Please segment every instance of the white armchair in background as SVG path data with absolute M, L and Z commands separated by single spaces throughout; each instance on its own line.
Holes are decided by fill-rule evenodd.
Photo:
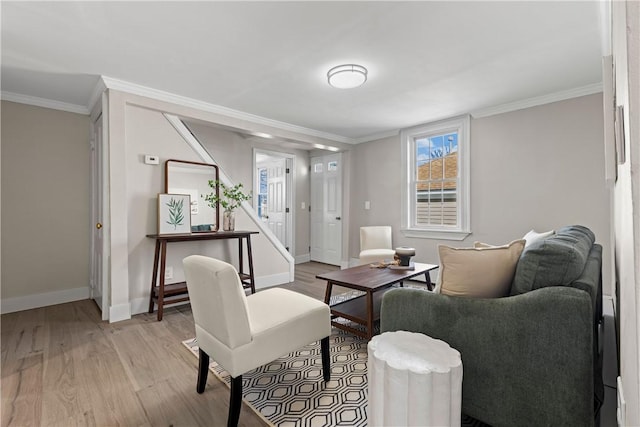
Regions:
M 360 249 L 359 260 L 361 265 L 377 262 L 385 260 L 393 259 L 395 252 L 392 245 L 392 226 L 366 226 L 360 228 Z
M 268 289 L 246 296 L 237 272 L 233 266 L 220 260 L 194 254 L 182 260 L 195 324 L 196 337 L 199 348 L 199 365 L 197 385 L 197 393 L 204 393 L 208 374 L 210 356 L 231 375 L 231 393 L 227 426 L 237 426 L 242 400 L 242 374 L 252 370 L 315 341 L 320 341 L 323 378 L 327 382 L 330 378 L 329 337 L 331 333 L 330 310 L 327 304 L 297 292 L 279 288 Z

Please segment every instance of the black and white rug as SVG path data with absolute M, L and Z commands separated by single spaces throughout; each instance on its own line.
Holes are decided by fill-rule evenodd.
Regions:
M 367 340 L 333 327 L 330 342 L 331 366 L 331 381 L 325 383 L 322 377 L 320 345 L 316 342 L 243 375 L 243 401 L 270 425 L 280 427 L 298 427 L 367 426 Z M 209 370 L 219 379 L 229 386 L 231 376 L 212 359 Z M 462 427 L 490 427 L 463 414 L 462 419 Z M 330 304 L 361 295 L 357 290 L 333 297 Z M 186 347 L 197 357 L 199 351 L 196 339 L 182 341 Z
M 248 405 L 268 423 L 275 426 L 366 426 L 367 388 L 367 342 L 363 339 L 334 328 L 330 342 L 331 366 L 331 381 L 324 383 L 322 376 L 322 368 L 320 346 L 318 342 L 312 344 L 243 375 L 243 401 Z M 210 365 L 210 371 L 229 386 L 230 375 L 213 360 Z M 182 342 L 197 358 L 198 347 L 195 338 Z

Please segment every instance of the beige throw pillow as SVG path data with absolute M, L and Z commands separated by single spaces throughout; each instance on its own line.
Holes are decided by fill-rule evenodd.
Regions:
M 471 248 L 454 248 L 442 245 L 438 245 L 440 261 L 440 273 L 439 277 L 440 293 L 455 296 L 466 296 L 488 298 L 502 297 L 508 295 L 515 272 L 517 263 L 525 245 L 525 240 L 521 239 L 502 246 L 492 246 L 476 242 L 477 247 Z

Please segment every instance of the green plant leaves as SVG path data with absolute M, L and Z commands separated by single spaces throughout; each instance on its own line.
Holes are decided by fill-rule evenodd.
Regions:
M 169 219 L 166 223 L 174 226 L 174 231 L 179 225 L 183 225 L 184 217 L 184 199 L 178 200 L 172 197 L 166 205 L 169 209 Z
M 231 187 L 226 186 L 224 183 L 218 180 L 209 180 L 208 183 L 210 187 L 214 189 L 218 186 L 222 190 L 222 194 L 218 195 L 214 192 L 202 196 L 211 208 L 215 208 L 217 202 L 225 210 L 234 211 L 244 201 L 249 201 L 252 197 L 252 193 L 245 194 L 242 190 L 243 184 L 239 183 Z

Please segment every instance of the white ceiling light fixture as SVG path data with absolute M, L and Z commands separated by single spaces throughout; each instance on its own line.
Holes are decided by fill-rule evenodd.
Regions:
M 344 64 L 332 68 L 327 72 L 328 83 L 333 87 L 343 89 L 354 88 L 360 86 L 366 82 L 368 71 L 364 66 L 353 64 Z

